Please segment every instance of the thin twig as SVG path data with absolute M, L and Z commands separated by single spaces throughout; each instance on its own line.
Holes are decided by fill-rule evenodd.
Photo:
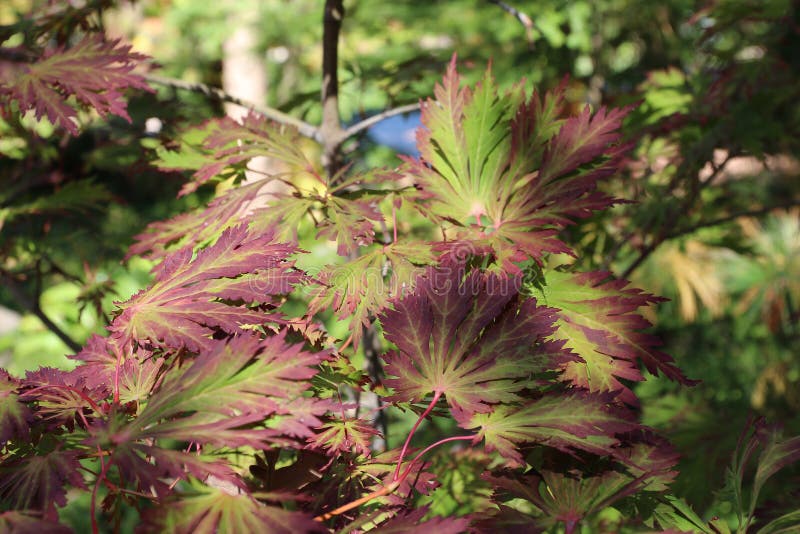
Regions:
M 702 221 L 690 226 L 675 230 L 667 233 L 643 248 L 636 259 L 619 277 L 623 279 L 628 279 L 632 272 L 637 268 L 654 252 L 657 247 L 665 242 L 665 241 L 693 233 L 701 229 L 712 227 L 731 222 L 744 217 L 753 217 L 766 214 L 774 210 L 781 209 L 787 209 L 793 207 L 800 206 L 800 200 L 796 200 L 789 202 L 760 208 L 751 210 L 744 210 L 711 220 Z
M 713 163 L 713 156 L 711 161 L 712 173 L 704 182 L 692 187 L 693 194 L 687 197 L 673 213 L 684 214 L 688 213 L 701 190 L 709 186 L 722 172 L 733 157 L 732 153 L 728 155 L 719 165 Z M 665 241 L 688 232 L 682 232 L 672 236 L 669 232 L 663 232 L 663 226 L 660 233 L 653 237 L 652 241 L 641 249 L 637 258 L 624 272 L 621 276 L 624 280 L 650 256 L 655 250 L 659 246 Z M 609 270 L 611 263 L 621 249 L 635 234 L 637 230 L 633 229 L 621 238 L 608 254 L 601 270 Z M 672 182 L 670 189 L 674 191 L 679 178 L 683 173 L 679 170 Z M 681 169 L 686 163 L 686 159 L 681 166 Z
M 734 221 L 740 218 L 747 217 L 754 217 L 766 214 L 779 209 L 788 209 L 794 207 L 800 206 L 800 199 L 793 201 L 751 210 L 744 210 L 727 215 L 719 218 L 706 221 L 702 221 L 696 224 L 667 234 L 666 238 L 670 239 L 684 235 L 690 234 L 698 230 L 723 224 Z
M 245 101 L 226 92 L 221 89 L 201 83 L 196 83 L 155 75 L 149 74 L 144 76 L 147 81 L 155 84 L 193 92 L 200 93 L 223 102 L 232 103 L 249 109 L 269 119 L 284 125 L 295 127 L 302 136 L 320 141 L 320 133 L 318 128 L 279 110 Z
M 497 6 L 516 18 L 525 28 L 526 32 L 526 37 L 529 43 L 533 44 L 533 30 L 534 28 L 538 29 L 534 22 L 528 15 L 503 1 L 499 0 L 487 0 L 488 2 Z
M 34 314 L 48 329 L 59 337 L 73 352 L 77 353 L 81 350 L 82 346 L 71 338 L 52 321 L 42 310 L 37 300 L 31 299 L 17 284 L 12 275 L 0 271 L 0 276 L 5 282 L 4 284 L 17 302 L 19 303 L 30 312 Z
M 382 121 L 397 115 L 404 114 L 419 110 L 422 105 L 419 103 L 405 105 L 390 109 L 369 117 L 350 126 L 341 133 L 339 137 L 339 143 L 343 142 L 349 138 L 354 136 Z

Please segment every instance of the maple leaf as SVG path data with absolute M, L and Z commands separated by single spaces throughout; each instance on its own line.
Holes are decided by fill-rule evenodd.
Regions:
M 143 233 L 133 236 L 137 242 L 129 248 L 126 259 L 138 255 L 155 260 L 161 260 L 176 250 L 187 247 L 200 248 L 216 241 L 224 230 L 246 222 L 254 209 L 250 207 L 258 204 L 268 180 L 263 180 L 248 184 L 243 184 L 229 190 L 209 203 L 206 207 L 178 215 L 168 220 L 149 224 Z
M 156 165 L 163 170 L 194 169 L 193 180 L 185 184 L 179 192 L 180 197 L 193 191 L 216 176 L 235 174 L 245 169 L 248 162 L 257 157 L 271 158 L 273 166 L 278 166 L 271 178 L 279 178 L 285 175 L 299 173 L 320 179 L 317 167 L 302 150 L 302 144 L 296 128 L 272 121 L 261 115 L 251 111 L 240 122 L 228 117 L 211 119 L 185 133 L 186 141 L 180 152 L 162 151 Z M 194 141 L 198 136 L 202 139 L 198 144 Z
M 82 362 L 70 374 L 91 389 L 106 387 L 113 382 L 118 363 L 118 357 L 113 354 L 113 341 L 97 334 L 92 334 L 78 353 L 68 358 Z
M 66 485 L 86 489 L 81 472 L 78 452 L 69 450 L 55 450 L 42 454 L 28 455 L 12 461 L 4 461 L 0 469 L 0 495 L 4 503 L 15 509 L 33 509 L 43 511 L 46 519 L 57 520 L 56 505 L 62 507 L 66 505 Z
M 351 329 L 354 346 L 358 346 L 362 335 L 362 327 L 369 326 L 372 320 L 386 305 L 389 299 L 403 291 L 409 291 L 413 289 L 417 276 L 423 272 L 422 266 L 431 264 L 436 260 L 431 246 L 425 243 L 396 242 L 366 252 L 361 256 L 341 265 L 326 266 L 316 278 L 320 285 L 312 288 L 313 297 L 309 305 L 309 314 L 315 314 L 330 307 L 342 318 L 351 317 Z
M 304 430 L 291 435 L 312 436 L 311 429 L 322 423 L 309 415 L 308 409 L 299 409 L 304 403 L 323 412 L 329 406 L 327 401 L 301 398 L 310 385 L 310 379 L 318 372 L 313 367 L 328 357 L 326 352 L 312 353 L 301 350 L 301 345 L 286 345 L 284 333 L 261 340 L 251 334 L 243 333 L 227 342 L 216 342 L 211 350 L 201 353 L 189 366 L 177 373 L 168 374 L 161 387 L 150 396 L 146 406 L 135 420 L 129 423 L 127 432 L 140 438 L 165 438 L 230 446 L 250 445 L 258 446 L 271 436 L 281 435 L 276 429 L 264 430 L 242 430 L 238 428 L 274 415 L 294 422 Z
M 632 391 L 617 379 L 621 378 L 634 381 L 644 380 L 637 365 L 640 360 L 651 373 L 664 375 L 683 384 L 692 384 L 674 364 L 670 356 L 656 349 L 660 343 L 656 337 L 642 331 L 652 325 L 634 311 L 641 307 L 664 300 L 628 286 L 628 282 L 620 280 L 606 281 L 610 275 L 602 272 L 582 273 L 566 273 L 554 271 L 547 273 L 545 286 L 531 289 L 542 302 L 557 309 L 557 330 L 553 337 L 565 341 L 564 347 L 580 357 L 584 361 L 573 361 L 562 364 L 562 379 L 593 392 L 613 392 L 624 402 L 634 405 L 638 402 Z
M 47 423 L 50 428 L 57 428 L 63 425 L 70 429 L 74 428 L 75 421 L 82 420 L 85 413 L 100 415 L 101 410 L 100 406 L 105 400 L 110 390 L 107 384 L 95 384 L 91 386 L 87 384 L 79 367 L 76 371 L 68 372 L 53 368 L 41 368 L 36 371 L 28 371 L 22 382 L 24 389 L 19 399 L 25 402 L 35 402 L 34 414 L 36 418 Z
M 569 395 L 547 395 L 519 406 L 499 405 L 488 413 L 477 413 L 467 420 L 459 422 L 465 428 L 478 428 L 475 442 L 484 439 L 487 451 L 497 450 L 512 466 L 524 465 L 524 460 L 517 446 L 528 443 L 538 443 L 568 452 L 575 449 L 583 450 L 599 455 L 609 455 L 614 453 L 614 447 L 621 443 L 613 434 L 632 431 L 639 428 L 629 412 L 610 404 L 608 398 L 589 394 L 575 393 Z
M 321 432 L 309 440 L 309 448 L 322 449 L 331 454 L 336 453 L 353 452 L 366 456 L 371 454 L 370 446 L 373 437 L 381 435 L 370 422 L 355 418 L 346 418 L 341 420 L 337 419 L 324 423 L 321 427 Z
M 135 340 L 141 345 L 145 340 L 158 347 L 186 348 L 192 351 L 210 348 L 213 343 L 211 335 L 217 328 L 229 333 L 241 332 L 241 325 L 260 324 L 279 318 L 274 314 L 220 302 L 224 300 L 274 305 L 273 296 L 288 293 L 294 285 L 304 280 L 302 273 L 294 268 L 285 258 L 297 249 L 287 244 L 274 243 L 271 233 L 253 237 L 243 224 L 224 231 L 216 243 L 200 251 L 193 260 L 191 247 L 186 247 L 172 254 L 154 269 L 155 281 L 150 287 L 136 294 L 126 302 L 119 305 L 121 312 L 108 328 L 119 345 L 123 346 Z
M 32 414 L 27 406 L 19 400 L 19 391 L 20 385 L 19 381 L 9 376 L 7 372 L 0 368 L 0 447 L 4 446 L 8 441 L 14 439 L 27 440 L 29 435 L 29 427 L 33 420 Z
M 423 211 L 454 224 L 454 237 L 490 244 L 506 270 L 515 271 L 513 262 L 530 256 L 540 262 L 543 254 L 570 252 L 569 247 L 554 236 L 573 221 L 615 203 L 612 198 L 597 191 L 597 182 L 615 172 L 627 147 L 619 144 L 618 130 L 628 110 L 600 110 L 593 116 L 587 107 L 579 116 L 562 121 L 558 119 L 562 105 L 564 87 L 542 99 L 535 92 L 527 101 L 519 88 L 503 96 L 499 95 L 490 71 L 474 89 L 461 86 L 454 57 L 442 82 L 435 87 L 435 99 L 423 103 L 421 119 L 424 128 L 418 131 L 417 143 L 422 157 L 406 160 L 405 172 L 417 181 L 423 192 L 420 199 Z
M 203 479 L 210 475 L 244 487 L 227 464 L 211 456 L 166 449 L 156 444 L 163 439 L 223 447 L 249 446 L 260 449 L 269 441 L 291 446 L 290 437 L 308 438 L 322 422 L 308 413 L 325 413 L 329 402 L 302 397 L 316 371 L 315 366 L 328 357 L 327 352 L 311 353 L 303 351 L 300 345 L 287 345 L 284 333 L 262 340 L 251 334 L 242 334 L 228 341 L 217 341 L 213 348 L 196 357 L 188 365 L 165 374 L 160 386 L 152 392 L 134 420 L 117 410 L 90 425 L 85 443 L 89 448 L 110 450 L 109 462 L 118 468 L 124 479 L 146 491 L 154 491 L 162 497 L 171 491 L 164 478 L 185 478 L 190 475 Z M 159 362 L 153 362 L 151 368 L 144 367 L 143 376 L 133 375 L 141 384 L 127 390 L 129 395 L 149 389 Z M 124 368 L 120 397 L 126 393 Z M 269 428 L 262 428 L 266 420 Z
M 147 58 L 143 55 L 131 52 L 131 45 L 122 45 L 119 40 L 104 41 L 98 36 L 87 36 L 70 48 L 61 48 L 45 52 L 39 61 L 29 64 L 0 61 L 0 70 L 4 75 L 0 79 L 8 80 L 0 85 L 0 93 L 4 93 L 18 101 L 21 113 L 32 109 L 38 120 L 46 116 L 52 124 L 62 126 L 75 136 L 79 133 L 76 109 L 67 101 L 73 95 L 78 102 L 95 110 L 103 117 L 109 114 L 115 114 L 130 121 L 122 91 L 128 87 L 151 91 L 142 77 L 131 73 L 138 62 Z
M 324 237 L 337 241 L 337 253 L 341 256 L 351 256 L 357 253 L 359 247 L 371 244 L 374 240 L 373 221 L 383 221 L 383 216 L 369 197 L 352 199 L 344 196 L 344 189 L 352 184 L 348 181 L 329 190 L 325 200 L 325 207 L 326 219 L 320 224 L 321 228 L 317 237 Z
M 279 507 L 262 504 L 249 495 L 232 495 L 219 488 L 207 486 L 194 480 L 179 498 L 169 501 L 164 505 L 150 511 L 144 517 L 146 530 L 151 531 L 193 534 L 214 534 L 218 532 L 255 532 L 271 534 L 291 534 L 299 532 L 329 532 L 321 524 L 302 513 L 289 511 Z
M 164 362 L 164 358 L 151 358 L 140 361 L 137 359 L 132 358 L 127 360 L 120 366 L 119 371 L 118 383 L 119 387 L 119 402 L 123 404 L 131 402 L 146 402 L 155 385 L 158 378 Z
M 642 491 L 665 491 L 666 485 L 678 474 L 673 469 L 679 458 L 665 440 L 657 438 L 648 432 L 631 436 L 635 441 L 632 446 L 617 450 L 616 458 L 623 461 L 628 471 L 613 467 L 592 475 L 572 470 L 564 472 L 542 469 L 526 475 L 519 475 L 507 470 L 499 475 L 486 474 L 482 477 L 497 489 L 496 498 L 500 496 L 525 499 L 536 506 L 544 513 L 544 517 L 529 517 L 528 521 L 534 523 L 539 527 L 549 528 L 562 521 L 568 529 L 573 528 L 584 518 L 607 507 L 624 498 Z
M 460 419 L 470 413 L 491 411 L 491 404 L 521 400 L 517 392 L 529 385 L 530 375 L 547 367 L 550 359 L 536 353 L 537 343 L 553 332 L 553 310 L 537 305 L 534 299 L 520 301 L 517 297 L 518 279 L 485 274 L 476 269 L 466 272 L 465 264 L 455 264 L 429 269 L 418 279 L 414 292 L 391 302 L 392 307 L 379 315 L 387 339 L 398 347 L 384 356 L 387 378 L 384 383 L 396 392 L 388 399 L 411 402 L 420 401 L 430 394 L 443 394 L 455 416 Z

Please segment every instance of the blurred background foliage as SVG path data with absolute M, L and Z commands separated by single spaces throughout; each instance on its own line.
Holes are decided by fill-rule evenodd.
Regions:
M 451 0 L 442 2 L 349 0 L 340 50 L 341 109 L 346 121 L 428 96 L 454 51 L 469 82 L 475 81 L 489 62 L 502 87 L 521 81 L 542 90 L 556 86 L 567 75 L 571 112 L 587 105 L 636 105 L 625 126 L 632 149 L 626 168 L 607 185 L 617 196 L 634 201 L 582 222 L 569 230 L 582 268 L 604 268 L 647 290 L 671 298 L 649 317 L 670 352 L 689 376 L 703 381 L 694 388 L 682 388 L 655 378 L 639 385 L 643 419 L 674 442 L 683 456 L 681 474 L 672 488 L 706 518 L 732 514 L 729 492 L 720 492 L 737 440 L 751 414 L 765 415 L 788 435 L 800 434 L 800 199 L 800 2 L 793 0 L 534 0 L 509 2 L 533 21 L 526 26 L 488 0 Z M 137 259 L 121 264 L 133 236 L 151 222 L 200 205 L 215 194 L 214 184 L 177 199 L 176 195 L 186 176 L 155 169 L 156 150 L 174 149 L 184 130 L 224 111 L 221 104 L 200 93 L 160 86 L 155 93 L 131 95 L 131 121 L 82 119 L 89 124 L 78 137 L 66 137 L 44 122 L 0 120 L 0 305 L 0 364 L 17 375 L 41 365 L 70 366 L 69 354 L 93 332 L 102 332 L 113 300 L 123 300 L 147 283 L 149 263 Z M 5 29 L 30 13 L 55 18 L 70 16 L 124 38 L 150 57 L 159 75 L 221 87 L 232 34 L 244 28 L 252 38 L 247 47 L 263 71 L 263 94 L 259 102 L 314 122 L 320 118 L 321 0 L 218 1 L 166 0 L 71 2 L 12 0 L 0 4 L 0 23 Z M 347 146 L 358 165 L 395 165 L 395 149 L 415 121 L 412 115 L 381 136 L 366 137 Z M 433 506 L 455 513 L 469 511 L 464 489 L 481 485 L 464 462 L 456 462 L 450 480 L 430 498 Z M 797 499 L 798 472 L 788 471 L 761 493 L 763 502 Z M 4 30 L 4 46 L 15 46 L 30 36 Z M 400 219 L 413 226 L 413 213 Z M 313 234 L 301 228 L 301 241 Z M 322 258 L 336 257 L 332 247 Z

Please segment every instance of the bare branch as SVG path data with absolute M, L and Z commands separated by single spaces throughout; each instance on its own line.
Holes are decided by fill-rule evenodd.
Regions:
M 274 108 L 259 106 L 253 103 L 244 101 L 218 88 L 200 83 L 196 83 L 155 75 L 145 75 L 146 80 L 151 83 L 183 90 L 200 93 L 223 102 L 233 103 L 249 109 L 269 119 L 281 124 L 295 127 L 302 136 L 320 141 L 320 132 L 316 127 Z
M 537 26 L 530 17 L 509 4 L 500 0 L 486 0 L 490 3 L 496 5 L 514 17 L 525 27 L 526 33 L 526 37 L 529 43 L 533 44 L 533 30 Z
M 408 113 L 419 110 L 421 106 L 420 103 L 415 103 L 401 106 L 387 110 L 367 118 L 352 125 L 343 131 L 338 139 L 339 143 L 343 142 L 349 138 L 356 135 L 382 121 L 394 116 Z

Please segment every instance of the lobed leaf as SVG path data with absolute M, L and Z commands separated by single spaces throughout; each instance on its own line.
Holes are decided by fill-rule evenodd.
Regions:
M 133 237 L 137 242 L 130 247 L 126 258 L 137 255 L 156 260 L 163 260 L 171 253 L 182 248 L 202 248 L 217 241 L 223 231 L 243 223 L 252 215 L 253 206 L 260 203 L 259 197 L 268 181 L 258 181 L 251 184 L 244 184 L 228 191 L 210 202 L 207 207 L 178 215 L 168 220 L 149 224 L 144 232 Z
M 492 404 L 520 401 L 518 392 L 530 384 L 528 380 L 532 373 L 545 369 L 550 362 L 546 355 L 537 354 L 537 344 L 545 337 L 553 333 L 553 310 L 537 306 L 535 300 L 520 301 L 517 297 L 518 280 L 485 274 L 477 270 L 466 270 L 466 265 L 453 263 L 439 268 L 430 267 L 417 281 L 414 292 L 391 302 L 392 308 L 380 313 L 380 319 L 387 339 L 398 347 L 384 356 L 387 378 L 384 384 L 396 390 L 389 400 L 417 403 L 430 394 L 443 394 L 455 416 L 460 419 L 476 412 L 490 412 Z
M 278 167 L 269 179 L 273 179 L 287 173 L 303 173 L 321 181 L 315 165 L 311 162 L 303 151 L 296 129 L 290 126 L 276 123 L 254 112 L 250 112 L 240 122 L 228 117 L 209 120 L 197 128 L 204 135 L 199 150 L 188 146 L 184 151 L 189 157 L 176 161 L 175 154 L 166 159 L 162 156 L 162 168 L 169 170 L 181 166 L 195 170 L 192 181 L 185 184 L 179 193 L 180 196 L 193 192 L 201 185 L 224 172 L 243 170 L 252 159 L 258 157 L 271 158 L 271 165 Z
M 67 486 L 86 489 L 81 472 L 78 452 L 73 450 L 54 450 L 34 455 L 29 455 L 12 461 L 4 461 L 0 469 L 0 496 L 4 505 L 19 510 L 39 510 L 43 512 L 46 519 L 57 520 L 56 506 L 64 507 L 67 503 Z
M 128 432 L 140 439 L 147 438 L 166 438 L 227 446 L 258 446 L 270 437 L 282 435 L 276 430 L 240 430 L 239 428 L 269 417 L 280 416 L 285 420 L 294 421 L 299 429 L 289 435 L 304 437 L 312 436 L 311 430 L 323 424 L 303 404 L 316 409 L 318 416 L 328 408 L 327 401 L 302 398 L 317 370 L 313 367 L 328 357 L 326 352 L 312 353 L 301 350 L 301 345 L 289 345 L 285 343 L 285 333 L 262 340 L 251 334 L 241 334 L 227 342 L 216 342 L 212 348 L 196 357 L 191 364 L 179 372 L 168 375 L 161 387 L 151 395 L 147 405 L 136 420 L 130 423 Z
M 150 287 L 136 294 L 126 302 L 119 305 L 121 312 L 108 327 L 120 347 L 135 341 L 141 345 L 146 341 L 156 347 L 186 348 L 192 352 L 211 348 L 213 341 L 211 336 L 217 328 L 228 333 L 240 332 L 243 325 L 258 325 L 279 318 L 274 314 L 257 310 L 244 306 L 252 303 L 273 306 L 277 303 L 275 296 L 288 293 L 294 285 L 304 280 L 302 273 L 294 268 L 286 258 L 297 249 L 287 244 L 274 243 L 272 234 L 251 236 L 244 224 L 225 230 L 215 244 L 201 251 L 192 260 L 192 247 L 186 247 L 172 254 L 154 269 L 155 281 Z M 221 300 L 242 302 L 244 305 L 227 304 Z
M 49 534 L 73 534 L 73 530 L 54 521 L 43 519 L 36 514 L 31 512 L 15 511 L 0 512 L 0 532 L 6 532 L 16 534 L 33 534 L 45 532 Z
M 0 60 L 0 72 L 6 75 L 1 77 L 5 81 L 0 86 L 0 93 L 5 93 L 18 102 L 21 113 L 32 109 L 37 119 L 45 117 L 53 124 L 62 126 L 75 136 L 79 133 L 76 108 L 69 102 L 68 97 L 74 97 L 79 103 L 96 111 L 102 116 L 114 114 L 130 121 L 122 91 L 128 88 L 150 90 L 142 77 L 131 73 L 138 61 L 146 59 L 144 55 L 131 52 L 131 45 L 121 45 L 119 40 L 104 41 L 99 36 L 87 36 L 70 48 L 61 48 L 46 52 L 38 62 L 26 64 Z
M 313 297 L 309 305 L 309 314 L 315 314 L 330 307 L 342 318 L 351 317 L 351 328 L 354 346 L 358 346 L 362 335 L 362 328 L 371 324 L 373 318 L 386 306 L 389 299 L 413 288 L 417 275 L 423 271 L 422 266 L 434 263 L 434 254 L 429 243 L 395 242 L 379 248 L 375 248 L 344 264 L 327 266 L 318 276 L 319 287 L 313 288 Z
M 588 394 L 575 393 L 571 395 L 549 395 L 527 402 L 520 406 L 499 405 L 487 413 L 477 413 L 459 424 L 466 428 L 477 428 L 476 441 L 483 439 L 488 451 L 496 450 L 513 466 L 525 465 L 518 447 L 524 444 L 536 443 L 546 445 L 562 451 L 583 450 L 599 455 L 610 455 L 614 453 L 614 448 L 620 443 L 615 434 L 628 432 L 639 428 L 630 413 L 609 403 L 607 398 Z
M 180 497 L 169 502 L 165 505 L 153 510 L 145 516 L 144 531 L 150 532 L 154 531 L 193 534 L 214 534 L 218 532 L 256 532 L 268 534 L 290 534 L 298 532 L 328 532 L 321 524 L 315 522 L 309 517 L 299 512 L 292 512 L 276 506 L 266 505 L 245 494 L 231 494 L 222 489 L 208 486 L 195 481 L 189 487 Z
M 421 119 L 424 127 L 416 135 L 421 158 L 407 160 L 403 171 L 414 179 L 422 190 L 422 212 L 452 223 L 454 238 L 490 245 L 505 271 L 517 271 L 513 263 L 530 257 L 540 262 L 544 253 L 570 253 L 568 246 L 555 237 L 560 230 L 592 212 L 612 205 L 615 200 L 597 190 L 597 183 L 615 172 L 628 146 L 619 144 L 618 130 L 628 109 L 608 111 L 603 107 L 593 116 L 587 107 L 580 115 L 563 121 L 559 119 L 565 85 L 542 99 L 536 92 L 527 101 L 519 88 L 500 96 L 489 71 L 475 89 L 461 86 L 454 58 L 441 84 L 436 86 L 434 99 L 423 103 Z
M 372 439 L 380 434 L 369 421 L 356 418 L 346 418 L 342 420 L 337 419 L 324 423 L 321 427 L 321 432 L 308 440 L 310 448 L 325 450 L 328 454 L 347 453 L 352 452 L 370 457 L 371 451 L 370 447 Z
M 29 436 L 29 426 L 33 420 L 33 416 L 30 410 L 24 403 L 20 402 L 19 396 L 20 382 L 11 377 L 4 370 L 0 369 L 0 448 L 4 447 L 7 442 L 12 439 L 27 440 Z
M 636 405 L 637 401 L 633 392 L 617 379 L 636 381 L 644 380 L 637 365 L 641 361 L 652 374 L 660 372 L 672 379 L 685 384 L 694 384 L 674 365 L 672 357 L 656 349 L 660 343 L 655 336 L 642 332 L 651 324 L 635 312 L 638 308 L 664 300 L 627 286 L 628 282 L 620 280 L 606 281 L 610 274 L 599 272 L 573 274 L 554 271 L 547 274 L 547 286 L 532 289 L 541 301 L 557 309 L 557 330 L 552 338 L 564 340 L 565 347 L 580 357 L 582 361 L 564 362 L 562 379 L 592 392 L 612 392 L 625 402 Z

